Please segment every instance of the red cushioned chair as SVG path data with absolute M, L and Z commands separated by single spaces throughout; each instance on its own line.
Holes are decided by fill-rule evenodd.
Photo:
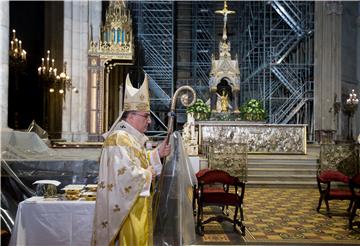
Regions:
M 193 215 L 196 216 L 196 204 L 198 200 L 198 187 L 199 186 L 195 185 L 193 187 L 193 196 L 192 203 L 193 211 Z M 197 179 L 209 170 L 210 169 L 201 169 L 203 170 L 199 170 L 196 174 L 196 177 Z
M 322 201 L 325 201 L 327 214 L 330 218 L 329 200 L 349 200 L 350 204 L 348 208 L 349 213 L 352 206 L 353 199 L 351 191 L 348 186 L 349 182 L 349 177 L 345 175 L 339 171 L 331 170 L 325 170 L 317 173 L 317 183 L 320 195 L 319 201 L 317 209 L 317 212 L 320 212 L 321 204 L 322 206 Z M 343 188 L 333 187 L 331 186 L 336 182 L 341 184 L 345 186 Z
M 192 202 L 193 210 L 193 215 L 196 216 L 197 212 L 197 206 L 198 202 L 199 192 L 198 186 L 194 185 L 193 188 L 193 198 Z M 223 188 L 219 187 L 210 187 L 210 186 L 205 188 L 204 192 L 227 192 L 227 188 L 225 185 Z M 197 172 L 196 175 L 198 181 L 199 183 L 199 178 L 204 175 L 204 174 L 210 170 L 210 169 L 205 168 L 207 169 L 203 169 Z
M 354 226 L 358 226 L 356 227 L 360 228 L 360 221 L 358 221 L 354 222 L 354 218 L 356 217 L 356 213 L 357 209 L 360 209 L 360 174 L 358 174 L 352 178 L 349 183 L 350 188 L 353 198 L 353 206 L 352 206 L 349 218 L 349 228 L 352 229 L 353 227 Z
M 197 202 L 198 206 L 197 211 L 197 225 L 196 230 L 199 235 L 204 235 L 204 225 L 210 222 L 215 221 L 221 222 L 226 221 L 233 223 L 234 232 L 238 230 L 235 226 L 239 226 L 243 237 L 245 234 L 245 227 L 243 223 L 244 218 L 243 213 L 243 201 L 245 189 L 245 183 L 239 181 L 239 179 L 230 175 L 226 172 L 221 170 L 211 169 L 213 170 L 208 170 L 198 177 L 198 193 Z M 227 214 L 215 215 L 204 221 L 203 220 L 203 209 L 207 206 L 219 206 L 224 208 L 232 205 L 235 209 L 233 218 L 229 218 Z M 215 190 L 214 185 L 219 184 L 226 189 Z M 237 217 L 240 212 L 240 218 Z M 232 187 L 235 189 L 230 189 Z

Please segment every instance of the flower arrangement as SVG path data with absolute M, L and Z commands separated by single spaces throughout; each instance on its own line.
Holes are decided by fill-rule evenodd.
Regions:
M 241 119 L 245 120 L 254 121 L 262 121 L 266 119 L 266 115 L 265 110 L 261 102 L 255 99 L 252 99 L 247 102 L 243 104 L 240 108 L 240 113 Z
M 209 106 L 201 99 L 197 99 L 195 103 L 191 106 L 186 109 L 186 112 L 189 113 L 193 112 L 194 114 L 194 118 L 197 120 L 204 120 L 208 119 L 209 116 L 211 111 Z

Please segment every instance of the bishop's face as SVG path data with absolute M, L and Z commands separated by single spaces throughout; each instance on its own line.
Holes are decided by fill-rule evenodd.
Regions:
M 148 127 L 151 122 L 150 113 L 145 111 L 134 111 L 136 112 L 131 112 L 127 118 L 127 122 L 131 124 L 134 128 L 138 130 L 139 132 L 144 133 L 148 130 Z

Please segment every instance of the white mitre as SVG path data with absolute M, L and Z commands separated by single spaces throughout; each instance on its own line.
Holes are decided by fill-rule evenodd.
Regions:
M 129 74 L 127 74 L 125 86 L 125 91 L 123 109 L 120 113 L 119 116 L 111 127 L 109 131 L 104 133 L 103 136 L 105 138 L 110 135 L 110 133 L 114 131 L 114 130 L 118 130 L 120 129 L 119 124 L 120 123 L 123 112 L 128 111 L 150 111 L 150 98 L 149 93 L 148 78 L 146 74 L 145 75 L 143 82 L 140 88 L 138 89 L 133 87 L 133 86 L 130 80 Z
M 150 101 L 148 85 L 148 79 L 146 73 L 145 76 L 144 81 L 139 89 L 134 88 L 130 80 L 129 74 L 127 74 L 126 81 L 123 112 L 124 111 L 150 111 Z

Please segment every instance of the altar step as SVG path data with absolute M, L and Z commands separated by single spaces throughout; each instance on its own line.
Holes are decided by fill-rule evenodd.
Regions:
M 315 144 L 307 145 L 307 154 L 303 155 L 267 154 L 248 154 L 248 174 L 247 185 L 253 187 L 288 187 L 286 188 L 295 187 L 303 187 L 312 188 L 317 186 L 316 179 L 316 174 L 319 157 L 319 145 Z M 202 156 L 199 161 L 199 169 L 208 168 L 207 159 Z
M 301 186 L 314 187 L 316 186 L 316 173 L 318 160 L 317 156 L 307 155 L 297 156 L 299 155 L 250 155 L 248 157 L 248 180 L 247 184 L 251 186 L 276 186 L 297 187 Z

